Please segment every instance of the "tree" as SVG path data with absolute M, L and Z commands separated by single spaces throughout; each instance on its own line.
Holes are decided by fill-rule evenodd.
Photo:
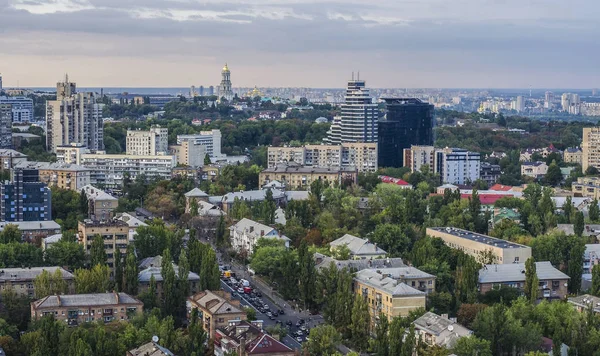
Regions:
M 595 296 L 600 296 L 600 266 L 599 264 L 595 264 L 592 269 L 592 284 L 590 293 Z
M 256 320 L 256 311 L 254 308 L 250 307 L 243 307 L 243 309 L 246 313 L 246 316 L 248 321 L 252 321 Z
M 459 303 L 473 303 L 477 297 L 478 273 L 481 265 L 471 256 L 461 253 L 458 258 L 456 272 L 456 298 Z
M 128 294 L 133 295 L 137 295 L 139 281 L 138 280 L 138 265 L 133 246 L 129 245 L 127 249 L 125 270 L 124 291 Z
M 162 296 L 162 307 L 163 315 L 168 315 L 178 309 L 178 297 L 176 287 L 176 276 L 173 265 L 171 254 L 169 249 L 165 249 L 162 254 L 161 274 L 163 279 L 162 288 L 163 291 Z
M 316 355 L 333 356 L 336 352 L 337 345 L 341 342 L 341 336 L 333 326 L 329 325 L 321 325 L 311 329 L 308 339 L 304 345 L 310 355 Z
M 378 321 L 375 327 L 375 336 L 373 350 L 376 356 L 389 356 L 388 333 L 388 326 L 389 328 L 388 318 L 384 313 L 380 313 Z
M 196 199 L 192 198 L 190 204 L 190 209 L 189 214 L 193 217 L 194 217 L 198 216 L 199 212 L 199 207 L 198 202 Z
M 160 307 L 160 302 L 158 301 L 157 294 L 158 293 L 157 288 L 156 280 L 153 274 L 151 276 L 148 289 L 139 295 L 140 300 L 144 303 L 144 309 L 147 311 L 152 311 L 152 309 Z
M 393 256 L 403 256 L 408 250 L 411 243 L 410 238 L 406 235 L 402 226 L 394 224 L 378 224 L 375 229 L 375 230 L 370 236 L 370 241 L 377 244 L 380 247 L 389 253 Z
M 104 244 L 104 240 L 100 234 L 95 235 L 91 245 L 90 254 L 90 264 L 92 267 L 98 265 L 106 265 L 107 261 L 107 256 L 105 250 Z
M 585 224 L 584 220 L 584 216 L 582 212 L 579 211 L 575 213 L 574 230 L 574 232 L 576 236 L 581 237 L 583 233 Z
M 598 175 L 600 171 L 595 167 L 594 166 L 590 166 L 586 169 L 585 174 L 587 176 L 593 176 Z
M 182 250 L 179 257 L 177 286 L 178 296 L 177 306 L 178 306 L 177 314 L 181 319 L 185 318 L 186 311 L 185 308 L 185 302 L 186 298 L 190 295 L 190 284 L 188 279 L 190 271 L 190 267 L 187 256 L 186 251 Z
M 351 332 L 351 339 L 354 345 L 358 350 L 363 351 L 368 348 L 369 335 L 370 323 L 370 319 L 367 302 L 363 296 L 356 296 L 352 310 L 350 330 Z
M 216 236 L 215 234 L 217 246 L 223 246 L 225 242 L 226 229 L 224 217 L 222 213 L 219 218 L 219 219 L 216 230 Z
M 572 197 L 568 196 L 565 201 L 565 202 L 562 207 L 563 212 L 566 219 L 566 223 L 571 223 L 571 220 L 573 216 L 574 211 L 574 207 L 572 201 Z
M 452 352 L 458 356 L 492 356 L 492 353 L 490 349 L 490 341 L 478 338 L 475 336 L 471 336 L 467 337 L 462 337 L 458 339 L 452 351 Z
M 352 321 L 352 314 L 354 298 L 352 291 L 353 276 L 347 269 L 343 269 L 339 275 L 338 275 L 335 299 L 335 307 L 334 326 L 345 336 L 350 336 L 349 327 Z
M 87 196 L 84 189 L 82 189 L 79 195 L 79 211 L 82 215 L 87 217 L 88 216 L 89 204 L 87 197 Z
M 198 314 L 198 308 L 193 308 L 191 312 L 190 322 L 188 326 L 188 333 L 190 341 L 190 345 L 188 355 L 193 356 L 195 351 L 195 355 L 202 355 L 205 348 L 204 344 L 206 340 L 207 335 L 202 326 L 201 319 Z
M 408 333 L 405 338 L 403 342 L 400 354 L 402 356 L 413 356 L 415 348 L 417 344 L 417 342 L 415 332 L 414 324 L 411 324 L 409 328 Z
M 597 199 L 594 199 L 591 203 L 589 209 L 589 218 L 591 223 L 597 223 L 600 219 L 600 210 L 599 203 Z
M 28 298 L 24 298 L 19 294 L 17 293 L 10 287 L 1 292 L 2 308 L 0 311 L 0 318 L 6 320 L 9 324 L 17 326 L 19 330 L 26 330 L 31 317 L 31 310 L 30 301 Z
M 275 212 L 277 209 L 276 203 L 275 203 L 271 189 L 267 189 L 265 199 L 262 203 L 262 216 L 263 220 L 266 225 L 271 225 L 275 223 Z
M 209 165 L 211 164 L 211 160 L 209 155 L 207 154 L 209 153 L 205 154 L 204 161 L 204 165 Z
M 75 271 L 75 286 L 77 294 L 96 293 L 103 293 L 110 290 L 110 271 L 108 266 L 97 264 L 91 270 L 83 269 L 79 269 Z
M 389 343 L 389 355 L 401 355 L 404 337 L 405 332 L 406 328 L 403 324 L 402 317 L 395 317 L 391 322 L 389 328 L 389 333 L 388 337 Z
M 65 234 L 63 234 L 63 239 L 60 241 L 51 245 L 45 252 L 45 257 L 48 264 L 55 266 L 62 266 L 68 269 L 73 270 L 83 267 L 86 257 L 83 249 L 83 245 L 76 242 L 66 241 L 64 239 Z
M 123 291 L 124 280 L 124 270 L 123 257 L 121 253 L 120 248 L 116 248 L 114 255 L 114 272 L 115 290 L 119 292 Z
M 525 294 L 531 303 L 535 303 L 538 297 L 539 293 L 539 281 L 537 275 L 536 264 L 534 259 L 531 257 L 526 260 L 525 266 L 525 285 L 524 290 Z
M 299 282 L 300 298 L 304 304 L 304 309 L 310 309 L 314 303 L 314 291 L 316 279 L 314 256 L 309 252 L 308 247 L 305 241 L 302 241 L 298 249 L 299 273 Z
M 556 162 L 557 161 L 553 161 L 548 167 L 547 173 L 544 177 L 544 179 L 545 183 L 551 186 L 557 186 L 562 181 L 563 177 L 560 168 Z
M 6 244 L 13 243 L 18 243 L 22 241 L 22 234 L 17 225 L 8 223 L 0 233 L 0 243 Z
M 51 279 L 50 273 L 46 270 L 44 270 L 34 279 L 33 283 L 35 289 L 36 297 L 40 299 L 53 294 L 52 290 Z
M 200 290 L 217 290 L 221 288 L 220 277 L 220 272 L 215 252 L 212 248 L 208 247 L 205 250 L 202 260 L 200 275 Z

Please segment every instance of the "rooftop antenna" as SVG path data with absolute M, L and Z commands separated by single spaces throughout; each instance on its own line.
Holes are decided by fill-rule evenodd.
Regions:
M 358 73 L 357 76 L 358 74 L 357 80 L 360 80 L 360 71 L 358 71 Z
M 354 72 L 352 72 L 352 79 L 354 82 Z

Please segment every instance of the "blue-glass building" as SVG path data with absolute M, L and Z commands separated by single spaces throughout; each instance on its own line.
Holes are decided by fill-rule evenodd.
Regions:
M 12 172 L 11 181 L 0 184 L 0 196 L 2 199 L 0 206 L 0 220 L 5 221 L 47 221 L 52 219 L 51 214 L 51 190 L 43 183 L 39 182 L 39 171 L 36 169 L 14 169 Z

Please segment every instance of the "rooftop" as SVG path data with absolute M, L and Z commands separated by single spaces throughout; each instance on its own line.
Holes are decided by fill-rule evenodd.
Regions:
M 479 271 L 479 283 L 491 283 L 516 282 L 525 281 L 525 263 L 514 263 L 510 264 L 494 264 L 486 265 L 481 269 Z M 547 261 L 542 262 L 536 262 L 536 269 L 538 278 L 540 281 L 549 280 L 559 280 L 570 279 L 570 277 L 554 267 Z
M 452 348 L 457 340 L 462 337 L 468 336 L 472 334 L 472 331 L 454 321 L 442 316 L 429 312 L 428 312 L 413 322 L 416 329 L 425 331 L 430 334 L 436 336 L 436 345 Z
M 435 276 L 422 271 L 414 267 L 408 266 L 398 267 L 385 268 L 377 269 L 376 272 L 384 276 L 389 277 L 395 279 L 416 279 L 431 278 L 435 278 Z
M 0 157 L 8 157 L 25 158 L 28 156 L 24 154 L 12 149 L 0 149 Z
M 88 227 L 129 227 L 129 225 L 125 222 L 117 219 L 107 220 L 98 221 L 98 220 L 85 219 L 82 223 L 82 221 L 78 222 L 83 225 L 87 228 Z
M 522 166 L 533 166 L 537 167 L 542 165 L 546 165 L 546 163 L 544 162 L 538 161 L 536 162 L 521 162 Z
M 126 223 L 129 227 L 133 227 L 148 226 L 146 223 L 134 216 L 128 213 L 118 213 L 113 219 L 118 220 Z
M 584 294 L 586 295 L 582 295 L 568 298 L 568 302 L 579 307 L 585 308 L 592 307 L 596 312 L 600 312 L 600 297 L 592 296 L 594 295 Z
M 320 269 L 329 267 L 332 262 L 339 269 L 348 268 L 349 270 L 358 271 L 365 269 L 378 269 L 385 268 L 402 267 L 406 266 L 401 258 L 370 259 L 352 260 L 337 260 L 331 257 L 323 255 L 315 252 L 314 257 L 316 264 L 316 268 Z
M 158 267 L 148 267 L 138 273 L 138 280 L 141 282 L 149 282 L 153 276 L 156 282 L 160 282 L 163 280 L 162 273 L 162 269 L 159 265 Z M 188 281 L 199 281 L 200 279 L 199 275 L 195 273 L 190 271 L 188 274 Z M 179 277 L 178 265 L 173 264 L 174 269 L 176 277 Z
M 47 221 L 24 221 L 6 222 L 4 221 L 0 222 L 0 232 L 8 225 L 16 225 L 20 231 L 43 230 L 62 230 L 59 224 L 52 220 Z
M 153 342 L 149 342 L 135 349 L 128 351 L 133 356 L 175 356 L 171 351 L 161 346 L 157 343 Z
M 230 204 L 234 202 L 236 198 L 240 200 L 247 201 L 262 201 L 266 199 L 267 190 L 254 190 L 250 191 L 246 191 L 234 192 L 228 193 L 222 196 L 219 201 Z M 276 189 L 270 189 L 273 195 L 273 199 L 282 199 L 286 194 L 280 190 Z M 216 202 L 213 196 L 208 200 L 211 202 Z
M 363 239 L 349 234 L 345 234 L 345 235 L 331 242 L 330 247 L 335 248 L 343 245 L 347 246 L 351 254 L 355 256 L 368 255 L 385 255 L 388 253 L 377 246 L 377 245 L 370 242 L 366 239 Z
M 37 308 L 75 307 L 102 306 L 121 304 L 137 305 L 142 303 L 142 302 L 131 296 L 125 293 L 118 293 L 114 292 L 112 293 L 77 294 L 71 295 L 52 295 L 33 302 L 34 307 Z
M 100 189 L 97 188 L 91 185 L 87 185 L 82 188 L 84 191 L 88 199 L 99 200 L 112 200 L 117 201 L 118 199 Z
M 496 247 L 505 249 L 512 248 L 528 248 L 530 247 L 519 244 L 477 233 L 461 229 L 450 227 L 431 227 L 426 230 L 433 230 L 439 232 L 445 233 L 457 237 Z
M 44 162 L 26 161 L 17 164 L 14 168 L 21 169 L 27 169 L 50 170 L 77 171 L 89 171 L 91 170 L 81 165 L 73 164 L 62 163 L 52 162 Z
M 197 188 L 195 188 L 190 191 L 184 194 L 186 198 L 187 197 L 208 197 L 208 194 L 201 190 Z
M 41 274 L 44 270 L 49 272 L 51 274 L 55 273 L 57 269 L 61 270 L 61 273 L 64 279 L 73 279 L 74 275 L 60 267 L 56 266 L 52 267 L 42 267 L 20 268 L 4 268 L 0 269 L 0 282 L 11 281 L 32 280 Z
M 212 314 L 229 314 L 244 313 L 239 307 L 239 302 L 237 302 L 235 306 L 231 301 L 232 300 L 227 299 L 220 295 L 221 293 L 218 294 L 212 291 L 207 290 L 198 293 L 188 298 L 188 300 L 193 302 L 203 308 L 207 310 Z
M 357 169 L 350 167 L 341 167 L 337 166 L 323 167 L 305 166 L 288 164 L 279 164 L 274 167 L 268 168 L 262 171 L 264 173 L 306 173 L 329 174 L 345 172 L 355 172 Z
M 392 278 L 383 276 L 376 271 L 371 269 L 365 269 L 356 273 L 355 279 L 360 282 L 382 291 L 395 297 L 420 296 L 425 297 L 426 293 L 413 288 L 402 282 L 399 282 Z

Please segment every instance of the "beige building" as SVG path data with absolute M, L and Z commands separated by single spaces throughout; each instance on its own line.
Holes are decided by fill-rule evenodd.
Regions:
M 40 162 L 32 162 L 29 161 L 20 163 L 16 166 L 17 168 L 38 170 L 39 174 L 39 181 L 46 184 L 50 187 L 55 186 L 62 189 L 73 190 L 78 192 L 85 186 L 90 184 L 91 174 L 90 170 L 82 166 L 75 164 Z
M 578 147 L 574 147 L 572 148 L 567 148 L 563 153 L 563 160 L 565 163 L 582 164 L 583 153 L 581 149 Z
M 289 163 L 291 164 L 282 164 L 272 168 L 268 168 L 262 171 L 259 176 L 259 186 L 264 186 L 274 180 L 284 183 L 286 187 L 292 189 L 309 187 L 313 181 L 319 180 L 326 181 L 332 184 L 337 183 L 342 183 L 345 181 L 349 181 L 353 183 L 357 183 L 358 170 L 354 168 L 334 167 L 326 168 L 322 168 L 306 166 L 302 166 Z
M 412 311 L 426 306 L 426 293 L 418 290 L 404 283 L 378 273 L 374 270 L 366 269 L 356 273 L 354 280 L 354 293 L 358 296 L 365 298 L 367 302 L 371 319 L 372 326 L 374 326 L 377 317 L 382 313 L 387 316 L 389 321 L 396 317 L 400 316 L 405 317 Z
M 581 177 L 577 178 L 577 182 L 572 182 L 572 189 L 574 196 L 579 197 L 585 197 L 593 199 L 597 199 L 600 198 L 600 178 L 591 176 L 589 177 Z
M 114 212 L 118 207 L 118 199 L 100 189 L 97 188 L 91 185 L 86 185 L 83 189 L 88 200 L 88 215 L 91 220 L 106 220 L 111 218 L 114 216 Z
M 195 201 L 200 207 L 200 201 L 207 202 L 209 198 L 208 194 L 201 190 L 197 188 L 195 188 L 190 191 L 184 194 L 186 202 L 185 212 L 190 214 L 190 208 L 193 201 Z
M 138 314 L 142 314 L 143 310 L 143 303 L 137 299 L 125 293 L 112 292 L 112 293 L 79 294 L 69 295 L 52 295 L 35 301 L 31 303 L 31 316 L 32 320 L 38 320 L 47 315 L 54 315 L 55 319 L 64 321 L 70 326 L 76 326 L 86 322 L 101 321 L 106 323 L 114 321 L 126 321 Z
M 35 297 L 35 290 L 34 281 L 44 270 L 53 275 L 58 270 L 60 270 L 63 278 L 67 285 L 67 289 L 69 293 L 74 292 L 74 275 L 62 268 L 57 266 L 52 267 L 42 267 L 20 268 L 2 268 L 0 271 L 0 292 L 11 289 L 21 296 L 31 298 Z
M 425 229 L 428 236 L 435 237 L 442 239 L 446 245 L 452 248 L 460 250 L 469 255 L 475 257 L 478 261 L 482 262 L 483 257 L 489 258 L 493 257 L 496 263 L 502 264 L 523 263 L 531 256 L 531 248 L 527 246 L 499 239 L 469 231 L 450 227 L 433 227 Z
M 409 167 L 413 173 L 421 170 L 423 166 L 428 166 L 430 172 L 434 172 L 435 152 L 435 148 L 432 146 L 417 146 L 413 145 L 410 149 L 403 149 L 404 163 L 404 167 Z
M 126 138 L 126 152 L 128 155 L 141 156 L 151 156 L 161 154 L 168 154 L 168 129 L 157 126 L 152 126 L 149 131 L 133 130 L 128 130 Z
M 543 178 L 546 174 L 548 170 L 548 166 L 546 163 L 538 161 L 539 162 L 523 162 L 521 165 L 521 175 L 530 177 L 535 179 L 539 179 Z
M 303 166 L 320 167 L 341 167 L 356 168 L 360 172 L 376 172 L 378 168 L 377 153 L 377 143 L 343 143 L 340 145 L 308 145 L 300 147 L 268 147 L 268 168 L 273 168 L 283 163 L 294 162 Z
M 99 235 L 103 238 L 105 250 L 107 257 L 107 265 L 112 269 L 114 266 L 114 254 L 117 248 L 124 257 L 129 243 L 129 225 L 125 222 L 114 219 L 112 220 L 102 221 L 86 220 L 78 223 L 78 242 L 84 246 L 86 254 L 90 253 L 91 247 L 95 236 Z
M 523 290 L 525 285 L 526 273 L 525 263 L 512 263 L 510 264 L 495 264 L 485 265 L 479 272 L 478 282 L 480 294 L 484 294 L 492 290 L 500 289 L 502 287 L 509 287 Z M 570 277 L 558 270 L 549 261 L 543 262 L 536 262 L 536 270 L 539 283 L 539 292 L 538 299 L 565 299 L 568 294 L 568 284 Z
M 582 169 L 584 173 L 588 167 L 592 166 L 600 169 L 600 127 L 588 127 L 583 129 L 583 138 L 581 147 L 582 149 Z
M 401 267 L 375 268 L 370 268 L 381 275 L 392 279 L 400 283 L 404 283 L 413 288 L 426 293 L 426 295 L 435 291 L 435 284 L 436 278 L 435 276 L 422 271 L 414 267 L 408 266 L 403 266 Z
M 198 309 L 198 316 L 202 321 L 202 325 L 204 329 L 208 334 L 209 338 L 213 338 L 217 328 L 225 327 L 229 325 L 230 321 L 245 320 L 247 319 L 246 313 L 242 308 L 239 300 L 233 299 L 229 293 L 221 290 L 217 291 L 210 291 L 206 290 L 198 293 L 188 298 L 188 319 L 191 315 L 191 309 Z
M 73 143 L 72 144 L 59 146 L 56 148 L 56 152 L 57 162 L 61 163 L 72 164 L 81 164 L 81 156 L 86 153 L 91 151 L 81 144 Z
M 206 151 L 206 147 L 202 145 L 195 144 L 194 141 L 189 140 L 187 141 L 183 141 L 178 145 L 173 145 L 169 146 L 169 152 L 176 157 L 176 161 L 177 165 L 187 166 L 196 168 L 204 166 L 204 159 L 207 153 Z
M 208 180 L 212 182 L 215 182 L 219 176 L 221 168 L 221 167 L 213 165 L 202 166 L 202 172 L 201 176 L 203 181 Z

